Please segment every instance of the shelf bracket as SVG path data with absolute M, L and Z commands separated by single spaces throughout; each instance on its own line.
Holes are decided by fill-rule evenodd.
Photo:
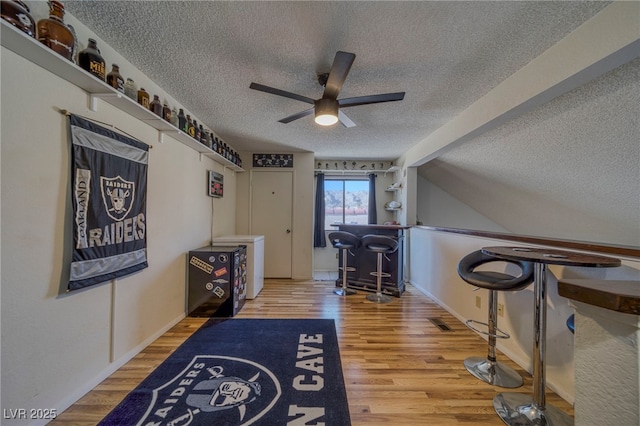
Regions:
M 92 94 L 90 95 L 89 104 L 89 109 L 94 112 L 97 112 L 97 103 L 98 97 Z
M 163 143 L 165 142 L 164 140 L 164 136 L 165 132 L 163 131 L 159 131 L 158 137 L 158 141 L 159 143 Z

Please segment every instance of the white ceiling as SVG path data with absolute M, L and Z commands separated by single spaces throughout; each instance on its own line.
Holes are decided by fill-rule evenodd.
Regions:
M 522 2 L 448 1 L 398 2 L 320 2 L 118 1 L 65 1 L 66 9 L 236 149 L 255 152 L 312 151 L 319 158 L 395 159 L 422 140 L 606 6 L 609 2 Z M 337 50 L 356 53 L 356 58 L 339 98 L 400 91 L 406 91 L 405 101 L 348 108 L 344 111 L 358 126 L 348 129 L 338 125 L 328 128 L 315 125 L 311 116 L 286 124 L 277 123 L 279 119 L 308 108 L 304 103 L 249 89 L 249 83 L 256 82 L 316 99 L 320 97 L 323 89 L 317 82 L 316 73 L 328 71 Z

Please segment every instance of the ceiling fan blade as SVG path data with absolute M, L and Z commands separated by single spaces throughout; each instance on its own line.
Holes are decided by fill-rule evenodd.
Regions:
M 314 104 L 315 100 L 301 95 L 300 95 L 274 88 L 260 84 L 251 82 L 250 89 L 252 89 L 272 94 L 284 97 L 301 101 L 310 104 Z
M 342 107 L 348 107 L 369 104 L 386 102 L 399 101 L 404 99 L 405 92 L 394 92 L 396 93 L 391 93 L 374 95 L 362 96 L 342 99 L 338 100 L 339 106 Z
M 337 99 L 340 91 L 350 69 L 355 59 L 355 54 L 346 52 L 338 51 L 335 56 L 324 91 L 323 98 Z
M 340 110 L 338 112 L 338 118 L 342 125 L 347 128 L 351 128 L 356 126 L 356 124 Z
M 305 110 L 295 114 L 291 115 L 280 120 L 279 121 L 279 122 L 284 123 L 289 123 L 300 118 L 310 115 L 314 113 L 314 108 L 310 108 L 310 109 Z

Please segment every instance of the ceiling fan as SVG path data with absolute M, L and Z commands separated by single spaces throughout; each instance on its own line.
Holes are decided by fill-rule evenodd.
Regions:
M 318 74 L 318 82 L 325 87 L 322 98 L 315 100 L 308 97 L 289 92 L 252 82 L 250 88 L 256 90 L 297 100 L 313 105 L 313 107 L 279 120 L 282 123 L 287 123 L 315 113 L 315 123 L 326 126 L 332 125 L 339 121 L 347 128 L 354 127 L 355 123 L 342 112 L 341 108 L 377 103 L 399 101 L 404 98 L 405 92 L 399 92 L 337 99 L 343 84 L 355 59 L 355 54 L 346 52 L 338 51 L 335 56 L 334 61 L 328 74 Z

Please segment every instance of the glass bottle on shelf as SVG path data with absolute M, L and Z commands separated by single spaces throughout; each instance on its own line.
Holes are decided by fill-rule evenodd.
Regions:
M 178 128 L 181 130 L 186 132 L 186 131 L 185 127 L 187 122 L 186 119 L 183 108 L 181 108 L 179 109 L 178 118 Z
M 215 152 L 217 152 L 218 146 L 218 140 L 216 136 L 212 133 L 211 135 L 212 143 L 211 149 Z
M 149 101 L 149 95 L 145 90 L 144 88 L 140 88 L 140 90 L 138 90 L 137 96 L 137 100 L 139 104 L 143 106 L 144 108 L 149 109 L 150 104 Z
M 200 131 L 196 120 L 194 118 L 193 123 L 194 131 L 192 137 L 197 140 L 200 141 Z
M 34 20 L 30 13 L 30 10 L 28 6 L 20 0 L 1 0 L 1 18 L 25 33 L 31 37 L 36 38 L 36 25 Z
M 174 107 L 171 111 L 170 120 L 169 120 L 172 125 L 176 127 L 178 127 L 179 121 L 178 116 L 178 112 L 176 108 Z
M 186 119 L 187 117 L 186 128 L 186 132 L 189 136 L 193 137 L 195 135 L 195 131 L 193 125 L 193 123 L 189 114 L 187 114 Z
M 99 51 L 96 40 L 89 37 L 87 48 L 78 53 L 78 58 L 79 66 L 94 76 L 102 81 L 105 81 L 105 62 Z
M 124 86 L 125 94 L 128 97 L 137 102 L 138 96 L 138 91 L 137 87 L 135 83 L 131 78 L 127 78 L 127 80 Z
M 112 71 L 107 74 L 106 78 L 107 84 L 114 88 L 121 93 L 125 93 L 125 86 L 124 88 L 125 83 L 122 77 L 119 72 L 119 66 L 116 64 L 112 64 Z
M 64 14 L 64 6 L 59 0 L 49 0 L 50 13 L 48 18 L 41 19 L 37 23 L 37 37 L 39 41 L 52 50 L 69 60 L 73 62 L 73 53 L 76 40 L 74 35 L 66 25 L 63 20 Z
M 171 122 L 171 110 L 167 104 L 168 103 L 164 102 L 162 108 L 162 117 L 165 121 L 170 122 Z
M 149 109 L 155 114 L 160 117 L 162 117 L 162 105 L 159 99 L 158 95 L 154 95 L 153 99 L 150 103 L 149 105 Z
M 202 124 L 199 125 L 200 142 L 205 145 L 208 146 L 208 144 L 206 134 Z

